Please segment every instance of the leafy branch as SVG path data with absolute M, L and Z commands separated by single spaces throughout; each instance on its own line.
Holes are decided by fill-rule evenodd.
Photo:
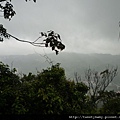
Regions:
M 62 42 L 60 35 L 51 30 L 49 31 L 46 32 L 48 33 L 42 32 L 41 32 L 39 37 L 35 40 L 33 42 L 25 40 L 20 39 L 6 32 L 8 31 L 3 27 L 4 26 L 0 24 L 0 42 L 2 42 L 5 40 L 2 38 L 6 38 L 9 39 L 11 37 L 18 41 L 23 42 L 25 42 L 37 47 L 51 47 L 52 51 L 55 51 L 56 52 L 56 56 L 59 52 L 59 51 L 63 51 L 61 50 L 65 49 L 65 46 Z M 44 38 L 42 42 L 38 42 L 38 41 L 40 38 Z
M 55 51 L 56 55 L 60 52 L 58 51 L 63 51 L 61 50 L 65 49 L 65 45 L 62 42 L 60 35 L 51 30 L 46 32 L 45 34 L 45 32 L 41 32 L 39 37 L 35 40 L 33 42 L 25 40 L 22 40 L 8 33 L 7 32 L 6 27 L 5 29 L 1 23 L 0 26 L 0 42 L 2 42 L 5 40 L 2 38 L 6 38 L 9 39 L 11 37 L 18 41 L 23 42 L 25 42 L 37 47 L 51 47 L 52 51 Z M 8 0 L 10 1 L 9 3 L 7 0 L 0 0 L 0 12 L 4 14 L 3 15 L 4 19 L 8 19 L 10 21 L 12 18 L 16 13 L 13 8 L 13 5 L 10 3 L 11 1 L 12 0 Z M 38 41 L 40 38 L 44 38 L 45 39 L 41 42 L 38 42 Z M 36 0 L 32 0 L 35 2 L 36 2 Z M 28 1 L 26 0 L 25 0 L 26 2 Z M 5 4 L 2 4 L 3 3 Z

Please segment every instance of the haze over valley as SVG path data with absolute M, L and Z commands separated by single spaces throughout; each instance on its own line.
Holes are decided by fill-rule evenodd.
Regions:
M 41 71 L 42 69 L 46 69 L 46 68 L 51 66 L 49 63 L 51 61 L 54 63 L 52 64 L 61 63 L 61 65 L 59 65 L 65 69 L 66 77 L 72 79 L 74 79 L 75 78 L 74 73 L 77 72 L 80 77 L 81 75 L 82 80 L 84 80 L 84 73 L 87 69 L 92 68 L 90 69 L 95 70 L 99 72 L 100 72 L 106 69 L 107 68 L 112 69 L 112 67 L 114 67 L 118 66 L 118 74 L 113 81 L 111 85 L 112 85 L 112 90 L 114 87 L 115 91 L 116 89 L 120 89 L 119 87 L 120 83 L 120 55 L 101 54 L 85 54 L 75 53 L 71 53 L 63 52 L 65 53 L 60 53 L 60 54 L 56 56 L 53 52 L 53 54 L 47 54 L 46 56 L 50 59 L 48 59 L 46 59 L 46 58 L 39 54 L 19 55 L 12 55 L 0 56 L 0 61 L 2 61 L 4 63 L 9 65 L 11 69 L 12 68 L 14 67 L 17 69 L 18 73 L 22 73 L 27 74 L 30 72 L 34 73 L 32 74 L 37 74 L 37 71 Z M 48 60 L 50 61 L 48 62 L 47 60 Z M 115 86 L 118 85 L 118 87 Z

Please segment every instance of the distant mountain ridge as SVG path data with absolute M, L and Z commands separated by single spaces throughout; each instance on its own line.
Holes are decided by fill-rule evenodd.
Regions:
M 115 83 L 120 84 L 120 68 L 119 70 L 120 64 L 120 55 L 101 54 L 89 54 L 71 53 L 67 53 L 63 52 L 58 55 L 52 54 L 47 54 L 48 57 L 52 60 L 54 64 L 57 63 L 61 63 L 61 68 L 62 66 L 65 70 L 67 78 L 74 78 L 74 72 L 76 72 L 83 77 L 84 77 L 84 73 L 89 67 L 98 71 L 101 71 L 105 69 L 109 66 L 109 68 L 118 66 L 118 74 L 116 78 L 115 79 Z M 38 54 L 30 54 L 28 55 L 14 55 L 4 56 L 0 56 L 0 61 L 1 61 L 6 64 L 7 64 L 11 67 L 14 67 L 18 69 L 18 72 L 21 72 L 27 74 L 30 72 L 36 74 L 38 69 L 40 72 L 41 70 L 51 66 L 48 63 L 45 58 Z

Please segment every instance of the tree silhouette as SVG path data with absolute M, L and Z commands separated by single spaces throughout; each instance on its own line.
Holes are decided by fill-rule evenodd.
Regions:
M 88 87 L 88 91 L 87 94 L 89 97 L 88 102 L 87 100 L 88 108 L 87 106 L 88 111 L 92 111 L 89 113 L 95 113 L 96 109 L 97 111 L 98 103 L 99 103 L 105 99 L 105 97 L 103 97 L 107 88 L 109 85 L 114 79 L 117 75 L 118 71 L 118 67 L 114 67 L 116 68 L 112 67 L 110 70 L 109 66 L 106 70 L 104 70 L 101 72 L 96 71 L 89 68 L 89 69 L 85 71 L 85 78 L 84 82 L 81 78 L 82 77 L 77 75 L 79 74 L 76 73 L 74 74 L 76 82 L 76 83 L 81 82 L 85 83 Z
M 57 56 L 60 50 L 61 51 L 65 49 L 65 45 L 62 42 L 60 35 L 51 30 L 46 32 L 45 34 L 45 32 L 41 32 L 39 37 L 36 40 L 32 41 L 22 40 L 7 32 L 7 30 L 1 23 L 0 26 L 0 42 L 3 42 L 5 38 L 6 39 L 9 39 L 11 37 L 18 41 L 23 42 L 29 43 L 30 44 L 34 46 L 41 47 L 50 47 L 52 50 L 53 52 L 54 50 Z M 6 0 L 0 0 L 0 12 L 4 14 L 3 15 L 2 18 L 3 16 L 5 20 L 6 19 L 10 21 L 12 18 L 16 13 L 14 9 L 13 8 L 13 4 L 12 6 L 11 0 L 9 0 L 9 2 Z M 41 38 L 43 38 L 42 42 L 38 42 L 38 40 Z M 32 0 L 35 2 L 36 2 L 36 0 Z M 4 1 L 4 5 L 3 3 Z M 27 3 L 27 0 L 26 1 Z
M 85 77 L 86 81 L 88 84 L 89 90 L 89 94 L 93 103 L 96 104 L 96 103 L 101 97 L 101 93 L 104 93 L 106 89 L 112 81 L 113 81 L 117 74 L 118 69 L 117 67 L 115 68 L 108 69 L 110 68 L 108 68 L 102 72 L 99 73 L 99 72 L 89 69 L 85 72 Z

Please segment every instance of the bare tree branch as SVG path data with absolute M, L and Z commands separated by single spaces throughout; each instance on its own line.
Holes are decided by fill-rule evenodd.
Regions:
M 80 80 L 81 82 L 81 76 L 78 76 L 77 72 L 75 72 L 74 75 L 76 81 L 78 84 Z
M 109 85 L 114 79 L 116 77 L 118 68 L 117 67 L 115 68 L 109 69 L 108 67 L 108 72 L 104 72 L 104 71 L 99 74 L 97 71 L 93 71 L 90 69 L 88 69 L 85 73 L 85 78 L 88 84 L 89 89 L 90 88 L 89 90 L 89 94 L 91 98 L 92 98 L 94 103 L 98 100 L 99 91 L 100 93 L 101 91 L 104 92 Z
M 36 41 L 42 37 L 38 37 L 37 40 L 33 41 L 35 42 L 31 42 L 26 40 L 22 40 L 12 35 L 7 33 L 9 36 L 17 40 L 17 41 L 24 42 L 28 43 L 34 46 L 41 47 L 46 47 L 44 46 L 40 46 L 44 44 L 45 46 L 45 43 L 35 43 Z

